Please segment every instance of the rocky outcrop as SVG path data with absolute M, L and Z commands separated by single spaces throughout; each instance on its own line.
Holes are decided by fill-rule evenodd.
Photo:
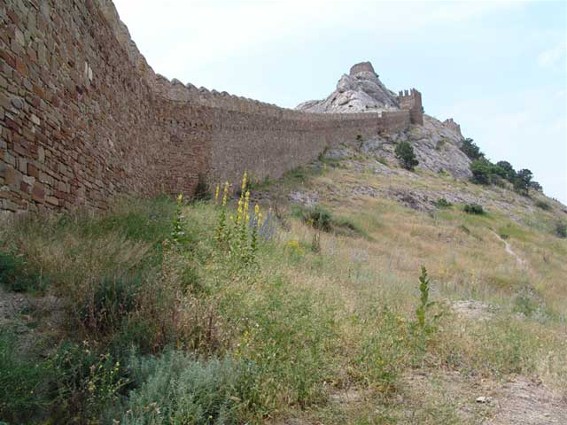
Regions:
M 342 76 L 338 82 L 336 89 L 324 100 L 313 100 L 305 102 L 297 106 L 296 109 L 308 112 L 323 113 L 340 112 L 338 113 L 361 112 L 375 112 L 387 110 L 398 110 L 399 106 L 396 94 L 390 90 L 381 82 L 372 65 L 370 62 L 362 62 L 352 66 L 349 73 Z

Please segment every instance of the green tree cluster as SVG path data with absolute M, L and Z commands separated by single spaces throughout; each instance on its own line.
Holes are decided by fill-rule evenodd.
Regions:
M 472 176 L 471 180 L 475 183 L 485 185 L 496 184 L 500 184 L 504 181 L 510 182 L 513 186 L 515 191 L 521 194 L 528 195 L 530 189 L 541 191 L 543 187 L 537 182 L 532 180 L 534 174 L 528 169 L 523 169 L 516 171 L 512 165 L 507 161 L 499 161 L 495 164 L 485 157 L 471 139 L 465 139 L 461 148 L 469 157 L 473 160 L 470 165 Z
M 413 148 L 409 142 L 405 141 L 397 144 L 395 150 L 395 154 L 400 163 L 402 167 L 412 172 L 419 163 L 419 162 L 416 158 Z

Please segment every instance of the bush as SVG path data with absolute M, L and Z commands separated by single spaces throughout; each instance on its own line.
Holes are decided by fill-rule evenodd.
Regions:
M 118 401 L 128 381 L 125 368 L 121 366 L 119 361 L 109 353 L 101 353 L 84 340 L 82 344 L 70 343 L 63 344 L 49 360 L 50 366 L 54 373 L 54 379 L 51 383 L 51 392 L 54 399 L 52 417 L 54 423 L 71 423 L 76 418 L 81 418 L 84 423 L 100 423 L 100 418 L 106 412 Z
M 543 190 L 543 186 L 542 188 L 541 184 L 536 181 L 530 181 L 529 184 L 529 188 L 535 190 L 539 192 L 542 192 Z
M 48 404 L 46 383 L 49 375 L 44 363 L 31 358 L 27 354 L 19 352 L 17 348 L 17 340 L 15 335 L 5 330 L 0 330 L 0 423 L 4 420 L 10 423 L 30 423 L 32 418 L 40 413 Z
M 444 198 L 440 198 L 434 202 L 434 205 L 438 208 L 450 208 L 452 205 L 452 203 L 448 201 Z
M 469 138 L 467 138 L 463 140 L 463 141 L 460 148 L 462 152 L 463 152 L 472 160 L 477 160 L 483 158 L 484 158 L 484 153 L 481 152 L 478 146 L 474 143 L 473 139 Z
M 463 209 L 465 213 L 476 215 L 481 215 L 485 214 L 485 212 L 482 206 L 478 204 L 466 204 Z
M 501 174 L 500 169 L 485 158 L 481 158 L 472 161 L 470 165 L 470 169 L 472 173 L 472 177 L 471 180 L 475 183 L 479 184 L 488 185 L 496 182 L 499 178 Z
M 415 167 L 420 163 L 416 158 L 413 148 L 409 142 L 403 141 L 396 145 L 395 154 L 399 161 L 402 167 L 408 170 L 413 171 Z
M 516 172 L 513 167 L 509 162 L 505 161 L 499 161 L 495 164 L 499 169 L 499 173 L 502 177 L 511 182 L 513 182 L 516 177 Z
M 556 224 L 555 231 L 556 236 L 560 237 L 561 238 L 567 238 L 567 224 L 564 222 L 559 222 Z
M 206 178 L 204 174 L 200 173 L 198 176 L 198 179 L 193 198 L 198 201 L 211 200 L 211 194 L 210 190 L 209 185 Z
M 9 252 L 0 252 L 0 284 L 10 291 L 19 292 L 26 292 L 40 289 L 43 287 L 43 283 L 41 276 L 34 273 L 29 270 L 29 266 L 25 261 L 23 256 L 13 254 Z
M 137 301 L 136 297 L 141 286 L 141 280 L 137 277 L 127 277 L 105 277 L 95 284 L 90 293 L 86 293 L 82 304 L 79 308 L 79 316 L 81 321 L 87 329 L 104 333 L 118 329 L 121 325 L 122 321 L 127 315 L 135 310 L 137 306 Z
M 551 210 L 551 205 L 548 203 L 542 200 L 538 200 L 534 203 L 537 207 L 547 211 Z
M 514 180 L 514 189 L 519 193 L 523 195 L 528 195 L 529 190 L 531 182 L 533 176 L 532 172 L 528 169 L 523 169 L 518 171 L 515 179 Z
M 216 187 L 215 196 L 215 203 L 219 204 L 220 208 L 217 221 L 216 235 L 217 247 L 224 251 L 223 256 L 227 254 L 235 261 L 236 266 L 243 267 L 255 264 L 259 242 L 258 238 L 259 230 L 263 222 L 263 215 L 258 204 L 252 205 L 250 199 L 250 191 L 246 189 L 248 186 L 248 177 L 246 171 L 242 178 L 241 187 L 236 214 L 232 215 L 228 207 L 229 184 L 226 182 L 222 190 L 222 198 L 220 185 Z
M 130 363 L 130 371 L 137 389 L 130 392 L 126 412 L 119 423 L 126 424 L 170 424 L 174 423 L 209 424 L 237 424 L 239 415 L 245 403 L 250 403 L 255 399 L 253 383 L 256 373 L 252 364 L 239 363 L 230 359 L 214 359 L 200 361 L 182 352 L 176 351 L 167 351 L 160 358 L 152 357 L 141 358 L 133 356 Z
M 302 209 L 298 212 L 300 216 L 305 223 L 308 224 L 317 230 L 328 232 L 332 231 L 332 214 L 327 210 L 319 205 L 314 206 L 316 207 Z

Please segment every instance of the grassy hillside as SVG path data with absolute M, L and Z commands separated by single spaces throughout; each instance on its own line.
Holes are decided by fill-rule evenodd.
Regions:
M 281 181 L 252 188 L 252 199 L 260 199 L 260 215 L 243 196 L 222 202 L 222 188 L 216 200 L 188 204 L 182 201 L 122 199 L 108 213 L 79 213 L 41 218 L 12 218 L 2 224 L 0 260 L 1 300 L 0 309 L 0 420 L 9 423 L 76 423 L 177 424 L 266 423 L 385 424 L 516 423 L 529 417 L 516 404 L 526 394 L 540 403 L 527 409 L 547 423 L 563 423 L 567 382 L 567 263 L 567 240 L 556 236 L 555 228 L 562 219 L 560 205 L 537 194 L 525 198 L 501 187 L 485 188 L 427 171 L 407 172 L 388 162 L 357 156 L 335 161 L 325 161 L 294 172 Z M 466 214 L 459 199 L 482 202 L 486 215 Z

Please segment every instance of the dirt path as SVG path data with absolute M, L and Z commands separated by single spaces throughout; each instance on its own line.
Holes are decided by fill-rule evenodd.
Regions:
M 504 239 L 498 234 L 495 231 L 491 230 L 491 231 L 500 241 L 504 243 L 505 247 L 505 251 L 516 260 L 517 265 L 522 268 L 525 268 L 527 265 L 525 260 L 520 257 L 517 253 L 513 251 L 511 246 L 509 242 Z

